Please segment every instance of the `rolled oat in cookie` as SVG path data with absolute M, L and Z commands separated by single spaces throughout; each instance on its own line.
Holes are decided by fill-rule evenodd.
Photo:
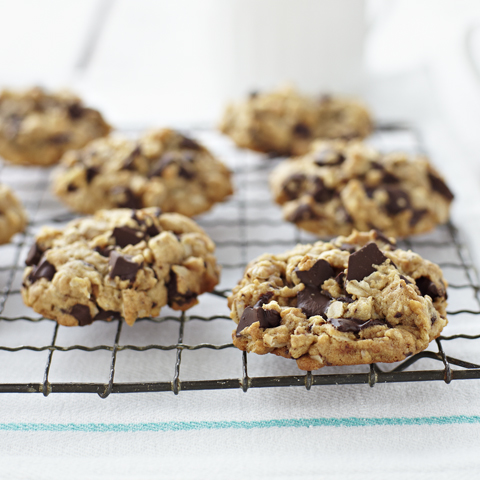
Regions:
M 92 140 L 107 135 L 111 129 L 97 110 L 86 107 L 80 99 L 69 91 L 62 91 L 49 93 L 38 87 L 23 91 L 3 90 L 0 94 L 0 156 L 13 163 L 25 165 L 38 165 L 45 166 L 57 163 L 63 154 L 68 150 L 82 147 Z
M 265 254 L 250 262 L 242 279 L 229 297 L 230 315 L 237 325 L 232 335 L 234 345 L 241 350 L 261 354 L 271 353 L 296 360 L 298 367 L 303 370 L 313 370 L 332 365 L 350 365 L 400 361 L 425 349 L 431 341 L 438 337 L 447 323 L 446 312 L 446 282 L 439 267 L 411 251 L 397 250 L 394 240 L 374 230 L 362 233 L 355 231 L 348 237 L 338 237 L 331 241 L 297 246 L 293 249 L 278 255 Z
M 167 305 L 176 310 L 186 310 L 198 303 L 197 296 L 205 292 L 210 292 L 218 282 L 220 270 L 214 255 L 215 244 L 194 221 L 182 215 L 174 213 L 163 213 L 157 208 L 148 208 L 140 210 L 120 209 L 98 211 L 95 216 L 78 219 L 71 222 L 62 230 L 43 227 L 31 248 L 26 260 L 26 268 L 23 277 L 22 296 L 25 304 L 44 316 L 66 326 L 87 325 L 95 321 L 123 317 L 128 325 L 133 325 L 137 318 L 157 316 L 163 306 Z
M 402 237 L 426 232 L 447 221 L 453 195 L 440 175 L 425 157 L 408 155 L 404 153 L 381 154 L 370 146 L 358 141 L 318 141 L 313 144 L 310 152 L 304 156 L 291 158 L 279 164 L 272 172 L 270 182 L 274 200 L 282 206 L 284 218 L 301 228 L 321 236 L 350 234 L 353 230 L 368 231 L 373 228 L 395 237 Z
M 208 210 L 216 203 L 224 200 L 233 190 L 228 168 L 196 141 L 176 131 L 169 129 L 147 131 L 139 140 L 134 140 L 117 135 L 112 135 L 91 143 L 81 150 L 67 152 L 54 174 L 53 185 L 54 193 L 73 210 L 83 213 L 93 213 L 99 209 L 159 207 L 165 212 L 176 212 L 188 216 L 193 216 Z
M 303 95 L 288 85 L 269 92 L 252 92 L 249 97 L 243 101 L 228 105 L 219 126 L 220 130 L 231 138 L 238 146 L 270 154 L 274 156 L 291 155 L 300 155 L 306 153 L 314 139 L 342 139 L 363 138 L 372 132 L 372 119 L 366 107 L 356 100 L 327 95 L 312 97 Z

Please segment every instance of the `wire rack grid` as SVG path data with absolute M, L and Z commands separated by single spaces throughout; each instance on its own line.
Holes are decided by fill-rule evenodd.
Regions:
M 232 198 L 196 220 L 216 242 L 218 259 L 222 266 L 222 282 L 213 293 L 201 296 L 199 305 L 185 313 L 176 312 L 165 306 L 160 317 L 139 319 L 133 327 L 125 326 L 123 320 L 99 321 L 85 327 L 68 328 L 37 315 L 22 304 L 20 290 L 24 259 L 35 234 L 42 225 L 61 226 L 74 217 L 48 192 L 49 172 L 44 169 L 26 169 L 5 164 L 1 168 L 2 181 L 12 186 L 23 201 L 29 213 L 30 222 L 26 232 L 15 237 L 11 243 L 0 247 L 0 355 L 3 367 L 0 377 L 0 392 L 41 393 L 46 396 L 53 392 L 97 393 L 102 399 L 112 393 L 181 391 L 217 389 L 243 389 L 262 387 L 299 386 L 309 389 L 313 386 L 425 381 L 480 378 L 480 356 L 475 339 L 480 339 L 480 305 L 478 277 L 460 233 L 451 222 L 442 226 L 430 234 L 400 241 L 399 248 L 410 248 L 441 266 L 449 283 L 449 324 L 440 337 L 427 350 L 396 364 L 343 367 L 326 367 L 316 373 L 299 371 L 294 361 L 272 356 L 247 355 L 233 347 L 230 336 L 234 326 L 228 315 L 226 296 L 240 278 L 248 261 L 266 251 L 276 253 L 317 238 L 281 220 L 280 209 L 271 202 L 267 181 L 270 170 L 278 160 L 270 160 L 259 154 L 234 148 L 227 139 L 208 129 L 195 129 L 188 132 L 201 140 L 231 166 L 234 173 L 236 192 Z M 385 125 L 376 130 L 369 142 L 385 151 L 400 149 L 415 152 L 422 151 L 422 145 L 417 132 L 407 126 Z

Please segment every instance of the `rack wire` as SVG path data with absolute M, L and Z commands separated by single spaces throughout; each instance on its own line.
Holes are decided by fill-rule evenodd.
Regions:
M 0 375 L 0 392 L 33 393 L 96 393 L 104 399 L 112 393 L 153 392 L 179 392 L 188 390 L 241 389 L 245 392 L 250 388 L 295 386 L 309 389 L 313 386 L 381 383 L 471 379 L 480 378 L 480 351 L 476 340 L 480 339 L 480 305 L 478 276 L 460 232 L 451 222 L 426 235 L 399 241 L 400 248 L 410 248 L 441 266 L 449 283 L 449 323 L 442 335 L 426 350 L 399 363 L 346 367 L 326 367 L 316 372 L 300 372 L 293 361 L 269 355 L 262 357 L 238 351 L 232 344 L 230 335 L 234 325 L 228 316 L 226 297 L 241 276 L 247 262 L 262 252 L 279 252 L 316 238 L 283 221 L 278 207 L 272 204 L 267 184 L 268 173 L 278 160 L 270 160 L 262 155 L 234 148 L 227 139 L 208 129 L 195 129 L 188 132 L 200 139 L 230 165 L 235 174 L 236 193 L 230 200 L 197 219 L 216 242 L 218 257 L 223 269 L 222 282 L 214 292 L 200 296 L 200 304 L 186 313 L 179 313 L 165 307 L 160 317 L 139 319 L 133 327 L 124 326 L 123 320 L 99 321 L 85 327 L 65 327 L 35 314 L 22 303 L 20 290 L 24 259 L 36 232 L 44 224 L 60 226 L 74 217 L 48 192 L 49 170 L 35 168 L 27 169 L 4 164 L 1 168 L 2 181 L 13 187 L 25 204 L 31 219 L 26 232 L 15 237 L 12 243 L 0 247 L 0 360 L 2 364 Z M 415 152 L 424 151 L 418 132 L 406 125 L 380 125 L 369 141 L 384 151 L 399 149 Z

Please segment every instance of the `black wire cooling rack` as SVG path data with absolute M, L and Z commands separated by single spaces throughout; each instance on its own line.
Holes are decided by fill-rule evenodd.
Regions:
M 232 344 L 230 334 L 234 326 L 228 315 L 225 297 L 241 276 L 247 261 L 264 252 L 279 252 L 315 238 L 282 221 L 279 208 L 271 203 L 267 182 L 268 174 L 275 162 L 261 155 L 236 149 L 224 138 L 212 131 L 196 130 L 189 132 L 202 140 L 230 165 L 235 174 L 236 195 L 197 220 L 216 241 L 218 258 L 223 267 L 222 282 L 214 293 L 202 295 L 198 306 L 185 313 L 174 312 L 166 307 L 160 317 L 139 319 L 133 327 L 125 326 L 122 320 L 100 321 L 85 327 L 68 328 L 36 315 L 22 304 L 20 290 L 24 259 L 38 227 L 46 224 L 60 226 L 73 217 L 48 193 L 48 170 L 2 165 L 2 181 L 13 187 L 29 210 L 30 222 L 26 233 L 16 236 L 13 242 L 0 248 L 0 354 L 0 392 L 41 393 L 46 396 L 53 392 L 96 393 L 103 398 L 112 393 L 155 392 L 220 389 L 243 389 L 262 387 L 299 386 L 309 389 L 313 386 L 327 385 L 405 382 L 480 378 L 480 348 L 476 339 L 480 339 L 480 306 L 478 277 L 460 233 L 451 222 L 440 227 L 433 233 L 398 242 L 401 248 L 409 248 L 440 264 L 449 283 L 449 323 L 444 332 L 428 349 L 400 363 L 347 367 L 326 367 L 316 372 L 301 373 L 294 361 L 269 355 L 262 357 L 238 351 Z M 385 125 L 377 129 L 370 142 L 383 150 L 423 150 L 418 135 L 409 126 Z

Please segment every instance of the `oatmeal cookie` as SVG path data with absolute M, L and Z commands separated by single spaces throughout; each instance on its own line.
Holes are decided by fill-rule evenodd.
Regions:
M 96 320 L 109 320 L 113 317 L 123 316 L 128 325 L 132 325 L 138 317 L 158 316 L 162 306 L 167 305 L 176 310 L 186 310 L 198 303 L 197 296 L 202 293 L 212 291 L 219 279 L 219 271 L 214 254 L 214 243 L 197 224 L 185 216 L 174 213 L 163 213 L 156 207 L 139 210 L 119 209 L 99 211 L 95 216 L 78 219 L 71 222 L 62 230 L 45 227 L 41 230 L 26 259 L 27 267 L 24 272 L 22 294 L 25 304 L 44 316 L 66 326 L 87 325 Z
M 208 210 L 217 202 L 224 200 L 233 191 L 228 168 L 196 141 L 170 129 L 149 131 L 139 139 L 135 140 L 113 135 L 92 142 L 81 150 L 67 152 L 54 175 L 53 185 L 54 193 L 74 210 L 83 213 L 92 213 L 100 209 L 124 207 L 137 208 L 156 206 L 167 212 L 176 212 L 188 216 L 193 216 Z
M 446 282 L 439 267 L 413 252 L 396 249 L 394 241 L 374 230 L 361 233 L 355 231 L 348 237 L 341 236 L 327 243 L 319 241 L 312 245 L 297 245 L 294 249 L 278 255 L 264 254 L 249 264 L 242 279 L 229 298 L 231 317 L 238 325 L 232 335 L 235 346 L 242 350 L 259 354 L 271 353 L 296 360 L 300 370 L 313 370 L 330 365 L 348 365 L 400 361 L 425 349 L 432 340 L 438 337 L 446 324 Z
M 227 106 L 219 126 L 220 130 L 231 137 L 238 146 L 275 155 L 300 155 L 307 152 L 313 140 L 317 139 L 356 138 L 364 138 L 372 132 L 372 121 L 368 110 L 358 101 L 334 96 L 324 95 L 319 98 L 308 97 L 300 94 L 291 87 L 285 87 L 271 92 L 261 93 L 252 93 L 247 100 Z
M 0 183 L 0 245 L 8 242 L 14 234 L 21 232 L 24 230 L 28 220 L 27 215 L 22 205 L 19 200 L 10 188 Z
M 25 165 L 38 165 L 45 166 L 57 163 L 63 154 L 68 150 L 82 147 L 92 140 L 108 134 L 111 129 L 97 110 L 85 107 L 78 97 L 67 91 L 48 93 L 38 87 L 25 91 L 19 91 L 3 90 L 0 94 L 0 156 L 13 163 Z
M 286 160 L 274 169 L 269 180 L 275 201 L 283 207 L 284 218 L 301 228 L 322 236 L 329 235 L 348 235 L 354 229 L 365 232 L 375 227 L 387 235 L 402 237 L 426 232 L 447 221 L 451 202 L 454 197 L 441 176 L 424 156 L 413 156 L 402 153 L 391 153 L 383 155 L 360 141 L 316 141 L 307 155 Z

